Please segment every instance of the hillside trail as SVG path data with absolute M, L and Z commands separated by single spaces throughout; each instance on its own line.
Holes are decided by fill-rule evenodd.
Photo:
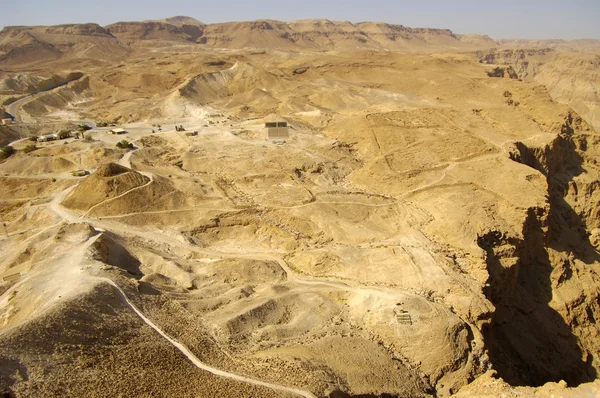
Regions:
M 279 253 L 275 251 L 246 251 L 242 253 L 237 251 L 224 251 L 201 248 L 191 243 L 183 236 L 165 231 L 154 231 L 144 228 L 135 227 L 118 222 L 118 218 L 126 215 L 111 217 L 88 218 L 88 212 L 81 216 L 61 206 L 60 203 L 64 198 L 76 186 L 72 186 L 57 194 L 49 204 L 49 208 L 60 217 L 71 223 L 85 222 L 91 224 L 96 230 L 110 231 L 127 236 L 135 236 L 145 240 L 183 249 L 193 252 L 203 256 L 224 259 L 242 258 L 276 262 L 285 272 L 289 281 L 306 286 L 321 287 L 325 286 L 362 295 L 367 294 L 375 294 L 387 296 L 400 294 L 410 296 L 419 296 L 412 292 L 402 291 L 394 287 L 375 285 L 368 285 L 355 281 L 331 277 L 316 277 L 300 274 L 290 269 L 283 257 L 283 252 Z M 365 204 L 358 202 L 346 202 L 350 204 L 357 204 L 373 207 L 381 207 L 397 205 L 399 200 L 384 204 Z M 131 166 L 130 159 L 132 151 L 125 153 L 118 163 L 124 166 Z M 449 170 L 458 164 L 481 160 L 481 156 L 467 161 L 459 161 L 449 166 Z M 146 184 L 128 191 L 119 196 L 123 196 L 135 189 L 139 189 L 151 183 L 151 181 Z M 152 173 L 137 171 L 143 174 L 152 179 Z M 484 157 L 497 156 L 497 154 L 489 154 Z M 297 206 L 302 207 L 312 203 Z
M 108 283 L 117 291 L 122 301 L 145 323 L 177 349 L 198 368 L 218 376 L 258 386 L 266 387 L 274 390 L 293 394 L 307 398 L 317 398 L 311 392 L 282 385 L 271 383 L 215 368 L 203 362 L 186 347 L 178 341 L 171 337 L 147 317 L 130 301 L 125 293 L 113 280 L 103 277 L 94 277 L 94 279 Z M 120 228 L 117 223 L 107 223 L 74 214 L 59 204 L 65 196 L 76 187 L 72 186 L 55 195 L 48 207 L 58 216 L 69 223 L 76 223 L 87 222 L 99 231 L 111 230 L 126 234 L 133 234 L 146 239 L 150 238 L 156 241 L 170 245 L 175 244 L 189 248 L 188 246 L 177 240 L 161 234 L 141 231 L 121 224 Z M 81 249 L 73 253 L 73 261 L 69 261 L 69 265 L 74 263 L 74 259 L 81 257 Z M 91 239 L 84 245 L 85 249 L 98 238 L 99 234 Z M 128 151 L 126 160 L 119 163 L 131 164 L 127 162 L 132 153 Z
M 148 186 L 153 183 L 153 177 L 151 173 L 142 172 L 142 174 L 149 178 L 148 182 L 142 185 L 132 188 L 121 194 L 115 197 L 107 199 L 89 208 L 83 216 L 88 216 L 94 209 L 99 207 L 107 203 L 114 201 L 127 195 L 134 191 L 142 189 Z
M 163 233 L 159 233 L 122 224 L 113 221 L 92 219 L 75 214 L 61 206 L 60 201 L 75 187 L 71 187 L 61 192 L 50 202 L 49 207 L 53 212 L 67 222 L 74 223 L 87 222 L 99 231 L 112 231 L 119 234 L 134 236 L 174 247 L 178 247 L 193 251 L 203 256 L 217 258 L 245 258 L 266 261 L 274 261 L 283 269 L 287 276 L 287 280 L 301 286 L 316 288 L 330 288 L 354 293 L 362 296 L 373 295 L 389 297 L 401 295 L 408 296 L 418 296 L 414 293 L 404 292 L 394 288 L 375 286 L 367 286 L 327 277 L 323 278 L 300 275 L 291 270 L 282 257 L 271 253 L 259 252 L 231 253 L 212 250 L 201 249 L 182 239 L 181 240 Z M 122 301 L 145 323 L 153 329 L 179 351 L 198 368 L 222 377 L 308 398 L 317 398 L 311 392 L 278 384 L 271 383 L 215 368 L 203 362 L 181 343 L 167 334 L 158 326 L 148 318 L 130 301 L 125 293 L 113 280 L 103 277 L 93 277 L 99 281 L 106 282 L 116 289 Z
M 189 241 L 182 235 L 169 231 L 151 230 L 128 225 L 121 223 L 116 220 L 89 218 L 87 214 L 83 215 L 76 214 L 59 204 L 76 185 L 57 193 L 47 206 L 54 213 L 68 223 L 87 223 L 93 226 L 97 231 L 110 231 L 123 236 L 134 236 L 147 241 L 165 245 L 172 248 L 179 248 L 190 251 L 209 258 L 230 259 L 242 258 L 266 261 L 276 262 L 287 275 L 287 281 L 294 283 L 301 289 L 315 289 L 326 288 L 344 291 L 363 297 L 375 296 L 394 298 L 409 296 L 423 298 L 416 293 L 402 290 L 393 286 L 366 285 L 356 281 L 339 279 L 334 277 L 316 277 L 300 274 L 291 269 L 283 258 L 284 253 L 273 251 L 266 252 L 260 251 L 229 252 L 200 248 Z M 214 368 L 200 361 L 188 348 L 168 335 L 149 319 L 134 305 L 129 300 L 121 288 L 113 281 L 107 278 L 100 278 L 115 288 L 126 305 L 134 311 L 147 325 L 151 327 L 192 362 L 198 368 L 223 377 L 305 397 L 314 397 L 313 393 L 281 385 L 270 383 Z M 131 168 L 130 158 L 133 152 L 129 151 L 119 160 L 119 164 Z M 446 172 L 454 167 L 462 162 L 456 162 L 448 166 Z M 390 206 L 396 203 L 387 203 L 369 206 Z M 152 174 L 141 172 L 151 178 L 146 185 L 152 183 L 152 178 Z M 132 191 L 129 190 L 120 197 Z M 351 202 L 355 204 L 364 204 L 357 202 Z
M 96 279 L 108 283 L 116 289 L 124 303 L 138 315 L 142 321 L 152 328 L 171 344 L 176 348 L 198 368 L 211 373 L 215 375 L 259 386 L 270 388 L 275 390 L 293 394 L 308 398 L 316 398 L 313 394 L 309 392 L 277 384 L 270 383 L 215 368 L 199 360 L 187 347 L 168 335 L 154 323 L 143 314 L 138 308 L 133 305 L 124 292 L 115 282 L 108 278 L 103 278 L 97 277 Z M 146 239 L 151 239 L 155 241 L 171 245 L 175 244 L 179 246 L 188 247 L 175 239 L 156 233 L 134 229 L 125 225 L 119 226 L 112 223 L 100 222 L 72 213 L 60 205 L 60 201 L 74 188 L 70 187 L 55 196 L 49 206 L 52 211 L 64 220 L 70 223 L 75 223 L 86 222 L 92 225 L 96 230 L 101 231 L 111 230 L 123 234 L 134 235 Z
M 83 216 L 88 216 L 93 210 L 107 203 L 114 201 L 127 195 L 134 191 L 142 189 L 148 186 L 153 183 L 154 179 L 154 174 L 147 172 L 139 171 L 135 171 L 149 178 L 148 182 L 144 184 L 130 189 L 115 197 L 107 199 L 89 208 Z M 130 159 L 135 149 L 126 152 L 123 156 L 117 163 L 122 166 L 132 169 Z
M 317 277 L 300 274 L 291 269 L 283 257 L 284 253 L 246 250 L 244 252 L 232 251 L 228 252 L 203 248 L 194 245 L 182 236 L 169 234 L 168 231 L 154 231 L 124 224 L 105 218 L 99 219 L 80 216 L 59 205 L 59 203 L 73 186 L 58 194 L 50 204 L 50 209 L 60 217 L 69 222 L 84 222 L 90 224 L 96 229 L 102 231 L 110 231 L 123 236 L 134 236 L 158 244 L 163 244 L 173 248 L 178 248 L 193 252 L 206 258 L 229 259 L 247 259 L 272 262 L 276 262 L 286 274 L 287 281 L 308 288 L 330 288 L 347 292 L 360 296 L 374 295 L 384 297 L 404 296 L 421 297 L 417 293 L 405 290 L 392 286 L 364 284 L 356 281 L 332 277 L 333 276 Z
M 185 346 L 175 339 L 171 337 L 141 312 L 128 298 L 124 291 L 111 279 L 102 277 L 94 278 L 107 283 L 115 289 L 124 303 L 147 325 L 153 329 L 179 351 L 198 368 L 218 376 L 258 386 L 266 387 L 275 390 L 293 394 L 307 398 L 316 398 L 316 396 L 310 392 L 277 384 L 267 382 L 234 373 L 221 370 L 204 363 Z

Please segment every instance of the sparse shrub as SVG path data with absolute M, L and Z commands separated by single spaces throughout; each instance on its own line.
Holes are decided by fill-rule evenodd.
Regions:
M 78 131 L 86 131 L 91 129 L 91 127 L 85 124 L 80 124 L 82 125 L 78 125 L 77 128 Z
M 70 131 L 68 130 L 61 130 L 58 134 L 58 138 L 61 139 L 65 139 L 70 137 L 71 135 Z
M 488 76 L 491 77 L 504 78 L 505 74 L 505 69 L 500 67 L 497 67 L 487 72 Z
M 4 146 L 0 151 L 0 160 L 6 159 L 7 158 L 13 154 L 15 153 L 15 151 L 13 147 L 9 146 Z
M 504 97 L 508 98 L 512 97 L 512 93 L 509 91 L 507 90 L 503 93 Z
M 31 144 L 29 145 L 28 145 L 23 149 L 24 153 L 29 153 L 38 149 L 35 144 Z
M 131 143 L 126 140 L 122 140 L 116 144 L 117 147 L 123 149 L 131 149 L 134 147 L 132 143 Z
M 107 122 L 99 122 L 95 124 L 97 125 L 95 126 L 100 127 L 106 127 L 110 124 Z
M 33 142 L 37 142 L 38 137 L 36 136 L 31 136 L 27 138 L 29 139 L 28 140 Z
M 92 138 L 90 134 L 81 134 L 83 135 L 83 139 L 86 141 L 92 141 Z
M 57 181 L 56 178 L 52 178 L 52 182 L 56 182 Z

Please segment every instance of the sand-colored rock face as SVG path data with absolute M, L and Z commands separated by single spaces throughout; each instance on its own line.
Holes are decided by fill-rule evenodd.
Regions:
M 530 81 L 534 81 L 547 87 L 554 100 L 567 104 L 572 108 L 591 125 L 598 129 L 600 125 L 600 114 L 597 105 L 599 99 L 600 83 L 600 61 L 597 50 L 588 52 L 560 51 L 546 48 L 544 49 L 506 50 L 495 52 L 480 52 L 479 56 L 482 62 L 496 64 L 507 64 L 514 68 L 520 78 Z M 570 71 L 578 71 L 573 75 Z
M 553 50 L 486 49 L 500 45 L 487 37 L 377 23 L 334 22 L 325 20 L 282 22 L 269 20 L 208 25 L 182 16 L 164 20 L 115 24 L 5 29 L 0 35 L 0 104 L 20 122 L 0 129 L 0 139 L 16 150 L 0 162 L 0 235 L 0 391 L 19 396 L 319 396 L 566 396 L 597 395 L 600 342 L 598 331 L 600 284 L 596 270 L 600 263 L 599 178 L 600 137 L 592 114 L 575 104 L 596 108 L 593 43 L 554 43 Z M 33 143 L 25 138 L 77 127 L 84 123 L 92 127 L 83 138 Z M 275 113 L 288 122 L 286 142 L 265 140 L 264 118 Z M 124 139 L 134 147 L 126 150 L 115 146 Z M 119 126 L 126 131 L 122 136 L 108 133 Z M 45 46 L 47 52 L 30 51 L 29 46 Z

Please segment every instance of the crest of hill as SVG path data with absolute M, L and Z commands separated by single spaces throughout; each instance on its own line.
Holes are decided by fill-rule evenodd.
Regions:
M 185 16 L 175 16 L 160 20 L 152 21 L 144 21 L 147 22 L 162 22 L 167 23 L 178 26 L 188 25 L 191 26 L 203 27 L 207 25 L 193 18 Z
M 281 77 L 259 68 L 249 63 L 243 62 L 238 62 L 231 68 L 216 72 L 203 73 L 192 77 L 176 88 L 172 95 L 189 100 L 197 104 L 206 104 L 236 95 L 246 93 L 251 91 L 257 87 L 267 87 L 271 88 L 283 84 Z
M 0 31 L 0 53 L 4 53 L 0 57 L 0 65 L 33 64 L 63 58 L 82 58 L 80 57 L 111 59 L 127 55 L 127 49 L 122 46 L 115 37 L 102 27 L 93 23 L 85 24 L 74 24 L 50 26 L 9 26 Z
M 149 178 L 133 170 L 115 163 L 108 163 L 101 166 L 81 183 L 64 199 L 62 203 L 65 207 L 78 210 L 88 210 L 94 206 L 107 200 L 112 199 L 129 191 L 134 188 L 139 187 L 149 182 Z
M 111 34 L 120 39 L 129 41 L 140 40 L 161 40 L 184 41 L 193 41 L 202 36 L 203 32 L 202 26 L 182 24 L 184 25 L 178 25 L 166 22 L 154 21 L 149 21 L 145 22 L 119 22 L 107 26 L 106 28 Z
M 108 163 L 99 167 L 94 174 L 99 177 L 113 177 L 129 172 L 133 172 L 133 170 L 121 165 L 114 163 Z
M 81 41 L 90 40 L 91 37 L 109 39 L 116 39 L 106 29 L 94 23 L 88 23 L 84 24 L 70 24 L 50 26 L 6 26 L 0 33 L 0 43 L 4 43 L 7 41 L 13 41 L 18 37 L 19 33 L 28 33 L 28 37 L 32 37 L 40 41 L 46 42 L 53 45 L 58 45 L 76 43 Z

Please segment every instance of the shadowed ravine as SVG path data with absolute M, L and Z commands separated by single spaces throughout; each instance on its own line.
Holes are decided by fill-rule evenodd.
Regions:
M 553 287 L 572 277 L 571 263 L 576 259 L 587 264 L 598 260 L 598 254 L 587 238 L 585 222 L 565 200 L 566 188 L 572 179 L 582 172 L 583 159 L 576 151 L 569 118 L 565 124 L 570 134 L 561 134 L 552 145 L 541 150 L 531 149 L 518 142 L 519 155 L 514 159 L 533 168 L 547 176 L 549 209 L 529 209 L 523 229 L 523 240 L 510 238 L 498 233 L 489 233 L 479 238 L 478 243 L 487 252 L 486 261 L 490 276 L 487 296 L 497 308 L 489 325 L 484 331 L 484 336 L 494 368 L 503 379 L 512 385 L 531 386 L 541 386 L 547 382 L 564 380 L 572 387 L 595 379 L 596 372 L 592 365 L 593 355 L 583 348 L 572 328 L 577 325 L 567 324 L 561 315 L 549 305 L 553 297 Z M 550 256 L 548 247 L 557 253 Z
M 553 268 L 544 245 L 544 233 L 539 219 L 534 210 L 530 209 L 525 225 L 524 240 L 516 243 L 517 262 L 511 267 L 507 268 L 500 257 L 480 238 L 480 244 L 488 251 L 487 263 L 490 274 L 490 287 L 487 295 L 497 308 L 488 328 L 483 330 L 493 367 L 504 380 L 513 385 L 540 386 L 547 382 L 564 380 L 570 385 L 576 385 L 593 380 L 596 374 L 591 364 L 592 357 L 587 353 L 588 359 L 585 363 L 582 359 L 583 354 L 571 329 L 557 312 L 548 305 L 552 297 L 552 290 L 550 278 Z M 503 243 L 500 239 L 495 243 Z

